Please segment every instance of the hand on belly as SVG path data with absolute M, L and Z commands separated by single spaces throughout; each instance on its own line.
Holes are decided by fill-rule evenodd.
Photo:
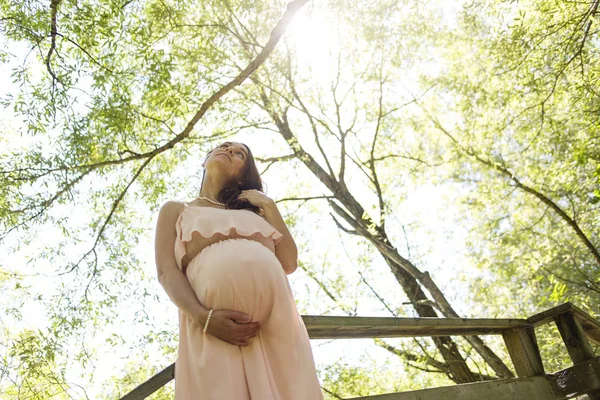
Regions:
M 243 321 L 244 315 L 239 315 L 233 319 L 226 313 L 237 311 L 249 315 L 254 323 L 260 323 L 265 321 L 269 318 L 273 305 L 274 297 L 278 290 L 284 290 L 287 284 L 287 278 L 279 262 L 273 253 L 260 243 L 252 241 L 235 239 L 216 243 L 204 249 L 190 264 L 187 272 L 188 278 L 201 304 L 208 309 L 214 309 L 208 331 L 212 333 L 210 327 L 213 323 L 212 318 L 218 317 L 219 322 L 214 334 L 229 338 L 225 332 L 229 329 L 237 335 L 239 327 L 239 335 L 233 339 L 240 340 L 245 340 L 255 335 L 254 325 L 248 327 L 243 323 L 232 321 L 236 318 Z
M 241 322 L 248 318 L 248 315 L 238 311 L 220 309 L 222 310 L 214 310 L 211 317 L 207 331 L 209 333 L 228 343 L 239 346 L 245 346 L 249 345 L 249 340 L 257 335 L 260 327 L 258 322 Z

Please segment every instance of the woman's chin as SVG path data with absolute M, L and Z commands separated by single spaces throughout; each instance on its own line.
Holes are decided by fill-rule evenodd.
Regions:
M 206 164 L 207 170 L 209 170 L 214 171 L 218 169 L 219 173 L 223 173 L 228 175 L 232 174 L 231 169 L 231 164 L 228 159 L 220 156 L 211 160 L 211 162 Z

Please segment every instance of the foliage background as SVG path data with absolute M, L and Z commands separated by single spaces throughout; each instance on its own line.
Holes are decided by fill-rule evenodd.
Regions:
M 179 135 L 202 104 L 257 56 L 286 7 L 284 2 L 86 0 L 0 1 L 2 79 L 0 221 L 1 232 L 0 277 L 1 300 L 0 391 L 5 398 L 113 398 L 128 391 L 174 360 L 177 323 L 175 309 L 156 281 L 152 244 L 156 212 L 165 201 L 191 199 L 198 194 L 203 154 L 220 141 L 231 138 L 249 143 L 258 156 L 270 197 L 276 199 L 301 249 L 300 268 L 290 279 L 301 314 L 417 316 L 418 305 L 405 294 L 372 237 L 347 233 L 362 227 L 343 219 L 335 207 L 349 208 L 326 185 L 331 181 L 362 207 L 377 232 L 383 232 L 396 251 L 422 271 L 428 271 L 458 314 L 468 317 L 524 317 L 569 300 L 596 317 L 600 311 L 599 201 L 600 163 L 597 1 L 368 1 L 313 0 L 300 9 L 272 54 L 253 75 L 212 106 L 187 137 Z M 390 340 L 312 341 L 320 380 L 328 398 L 339 398 L 451 384 L 457 380 L 434 342 L 426 340 Z M 554 326 L 538 331 L 547 371 L 557 370 L 569 365 Z M 453 338 L 470 371 L 492 377 L 495 372 L 464 339 Z M 483 339 L 512 369 L 498 337 Z M 315 174 L 298 146 L 329 174 L 330 181 Z M 153 398 L 170 398 L 172 383 Z M 292 142 L 283 136 L 286 126 L 294 134 Z

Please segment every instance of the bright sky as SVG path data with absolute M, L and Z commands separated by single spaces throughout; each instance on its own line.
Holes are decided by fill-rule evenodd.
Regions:
M 460 283 L 453 280 L 457 266 L 465 267 L 467 263 L 462 255 L 466 233 L 452 223 L 458 211 L 449 206 L 443 192 L 430 184 L 410 187 L 408 199 L 397 212 L 403 223 L 409 226 L 417 222 L 422 228 L 410 230 L 410 239 L 416 250 L 433 250 L 422 258 L 426 262 L 419 268 L 431 271 L 434 277 L 450 295 L 450 299 L 460 312 L 467 313 L 465 299 L 460 296 Z M 331 68 L 328 63 L 327 48 L 335 39 L 336 34 L 327 21 L 327 17 L 316 12 L 310 17 L 299 14 L 290 27 L 290 32 L 299 43 L 299 56 L 307 58 L 316 74 L 315 81 L 326 79 Z M 95 338 L 89 338 L 90 344 L 98 347 L 94 373 L 94 385 L 88 387 L 88 395 L 92 398 L 100 390 L 103 379 L 111 377 L 126 362 L 129 353 L 128 346 L 118 347 L 116 352 L 111 351 L 103 342 L 105 338 L 100 332 Z M 373 348 L 370 340 L 338 340 L 334 341 L 312 341 L 316 365 L 323 365 L 342 359 L 358 364 L 363 351 Z M 309 247 L 312 254 L 328 256 L 328 262 L 336 262 L 336 257 L 342 257 L 345 250 L 352 254 L 352 249 L 346 249 L 336 243 L 340 240 L 331 237 L 333 224 L 330 220 L 322 221 L 316 216 L 307 215 L 304 224 L 313 223 L 315 228 L 309 237 L 303 236 L 301 246 Z M 20 323 L 9 317 L 0 315 L 5 326 L 14 332 L 22 328 L 43 328 L 47 323 L 43 309 L 33 303 L 21 310 L 25 319 Z M 31 269 L 23 260 L 27 253 L 35 254 L 39 248 L 53 242 L 36 242 L 25 251 L 11 254 L 7 250 L 12 246 L 10 240 L 1 246 L 0 263 L 5 268 L 24 273 Z M 177 329 L 176 310 L 156 283 L 152 289 L 162 297 L 148 312 L 153 314 L 156 325 L 162 325 L 167 329 Z M 150 277 L 154 274 L 153 236 L 156 216 L 142 210 L 140 214 L 152 221 L 147 233 L 136 250 L 136 254 Z M 287 167 L 271 168 L 265 176 L 270 196 L 276 199 L 285 195 L 286 186 L 281 184 L 297 173 Z M 255 153 L 265 156 L 281 154 L 279 145 L 274 145 L 271 139 L 248 132 L 237 136 L 233 140 L 251 143 Z M 298 305 L 308 304 L 306 285 L 312 284 L 309 279 L 300 271 L 289 277 Z M 6 132 L 18 132 L 24 124 L 7 108 L 0 116 L 0 128 Z M 17 92 L 17 87 L 11 83 L 10 76 L 14 63 L 0 65 L 0 81 L 6 83 L 0 90 L 0 97 Z M 381 293 L 393 298 L 398 291 L 397 284 L 384 273 L 376 282 Z M 32 280 L 32 293 L 51 293 L 56 282 L 51 279 Z M 376 302 L 363 304 L 362 315 L 387 315 Z M 27 48 L 11 45 L 10 50 L 15 56 L 14 60 L 22 60 Z M 36 233 L 38 238 L 54 238 L 57 233 L 52 231 L 52 227 L 46 227 Z M 8 145 L 19 147 L 41 138 L 21 137 L 21 141 L 8 141 Z M 85 208 L 73 209 L 73 220 L 85 219 Z M 375 358 L 382 363 L 389 357 L 379 348 Z M 136 309 L 133 304 L 131 309 L 121 310 L 122 316 L 133 315 Z M 377 264 L 374 268 L 380 271 L 388 271 L 386 266 Z M 70 250 L 79 255 L 82 247 L 75 246 Z M 71 377 L 74 382 L 79 380 L 77 372 L 73 372 Z M 397 360 L 393 360 L 396 369 L 401 367 Z M 350 273 L 355 273 L 355 268 L 348 266 Z M 189 171 L 189 175 L 198 175 L 196 171 Z M 404 246 L 398 243 L 398 248 L 403 252 Z M 123 333 L 126 341 L 128 337 L 126 329 Z M 350 345 L 354 352 L 347 352 Z M 0 42 L 4 45 L 4 38 L 0 38 Z M 188 199 L 184 196 L 179 200 Z

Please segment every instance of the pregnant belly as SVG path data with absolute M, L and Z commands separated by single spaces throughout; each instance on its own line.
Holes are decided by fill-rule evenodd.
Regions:
M 273 306 L 273 302 L 279 291 L 286 290 L 289 284 L 286 276 L 276 256 L 263 245 L 255 241 L 244 239 L 232 239 L 215 243 L 207 247 L 190 262 L 187 271 L 187 275 L 193 289 L 202 305 L 207 308 L 237 310 L 251 315 L 252 319 L 260 322 L 268 319 Z

